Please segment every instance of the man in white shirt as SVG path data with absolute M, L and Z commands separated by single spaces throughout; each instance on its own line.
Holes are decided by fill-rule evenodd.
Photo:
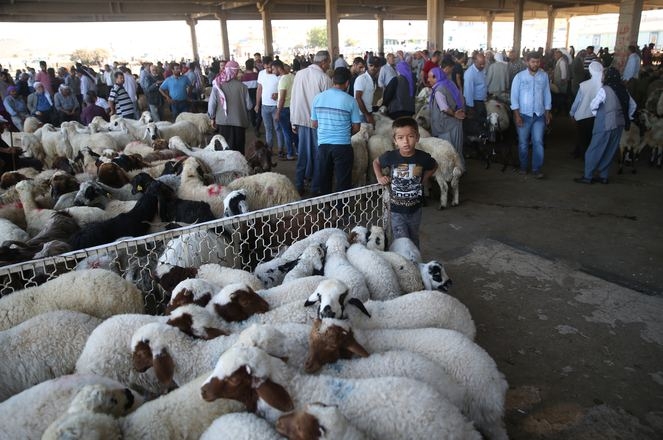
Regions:
M 384 90 L 389 82 L 397 75 L 394 67 L 395 65 L 395 55 L 392 53 L 388 53 L 386 57 L 386 64 L 380 68 L 378 79 L 378 86 Z
M 368 66 L 366 72 L 361 75 L 355 80 L 354 87 L 355 98 L 362 114 L 362 122 L 366 122 L 374 125 L 375 121 L 372 114 L 373 108 L 373 99 L 376 87 L 375 83 L 380 61 L 378 57 L 371 57 L 368 62 Z
M 631 79 L 638 79 L 639 75 L 641 60 L 637 52 L 637 47 L 633 45 L 629 45 L 628 49 L 629 53 L 624 69 L 622 77 L 623 81 L 627 82 Z
M 258 73 L 255 111 L 261 114 L 265 130 L 265 138 L 267 147 L 273 152 L 274 142 L 274 133 L 276 133 L 278 151 L 282 149 L 283 143 L 283 137 L 280 131 L 279 124 L 275 117 L 277 108 L 278 90 L 278 84 L 279 78 L 276 74 L 272 73 L 272 59 L 266 56 L 263 61 L 264 69 Z
M 334 69 L 341 67 L 344 67 L 349 68 L 349 66 L 345 59 L 344 58 L 343 54 L 339 54 L 338 58 L 335 61 L 334 65 Z

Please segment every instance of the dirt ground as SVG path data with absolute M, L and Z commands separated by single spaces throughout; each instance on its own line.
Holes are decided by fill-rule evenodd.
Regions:
M 544 179 L 537 180 L 494 165 L 487 171 L 479 160 L 467 160 L 468 173 L 460 180 L 460 206 L 440 211 L 436 200 L 430 200 L 424 211 L 421 238 L 424 259 L 442 259 L 454 283 L 450 293 L 467 305 L 477 326 L 477 341 L 494 359 L 509 383 L 505 421 L 511 439 L 663 439 L 663 266 L 663 170 L 649 167 L 644 157 L 640 160 L 637 174 L 618 174 L 615 163 L 609 184 L 582 185 L 571 181 L 582 174 L 582 160 L 570 157 L 575 138 L 574 123 L 566 116 L 557 116 L 546 139 Z M 293 176 L 295 162 L 280 162 L 276 170 Z

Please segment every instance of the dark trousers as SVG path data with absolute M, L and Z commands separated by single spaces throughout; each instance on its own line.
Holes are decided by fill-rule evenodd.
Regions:
M 352 185 L 353 150 L 351 145 L 342 145 L 322 144 L 318 147 L 317 160 L 318 173 L 316 173 L 319 180 L 320 195 L 330 194 L 332 191 L 332 179 L 334 175 L 336 179 L 336 183 L 335 192 L 351 189 Z
M 576 145 L 572 155 L 577 158 L 580 157 L 584 157 L 586 151 L 591 141 L 594 122 L 595 118 L 591 117 L 592 118 L 587 118 L 576 121 L 577 135 Z
M 244 154 L 245 152 L 245 148 L 246 130 L 244 127 L 225 125 L 219 125 L 217 128 L 219 133 L 224 137 L 230 146 L 232 150 L 238 151 Z

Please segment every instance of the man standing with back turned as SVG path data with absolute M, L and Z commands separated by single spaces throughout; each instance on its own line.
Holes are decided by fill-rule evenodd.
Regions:
M 527 174 L 528 162 L 528 150 L 530 139 L 532 143 L 532 159 L 531 170 L 534 177 L 541 180 L 544 176 L 541 170 L 544 158 L 543 139 L 545 126 L 551 122 L 551 93 L 547 74 L 540 67 L 541 55 L 537 52 L 529 52 L 526 57 L 527 69 L 518 73 L 514 78 L 511 89 L 511 106 L 518 135 L 520 169 L 519 174 Z

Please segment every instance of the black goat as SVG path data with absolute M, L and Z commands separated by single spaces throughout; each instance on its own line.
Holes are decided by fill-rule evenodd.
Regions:
M 163 222 L 200 223 L 216 219 L 211 210 L 210 206 L 207 202 L 182 199 L 178 198 L 174 190 L 167 185 L 159 181 L 155 181 L 152 185 L 156 185 L 159 205 L 159 216 Z
M 150 184 L 144 194 L 137 202 L 135 206 L 129 211 L 107 220 L 90 224 L 73 235 L 68 241 L 73 250 L 96 246 L 112 242 L 122 237 L 130 236 L 135 237 L 145 235 L 149 232 L 150 223 L 156 215 L 158 205 L 157 186 L 153 184 Z

